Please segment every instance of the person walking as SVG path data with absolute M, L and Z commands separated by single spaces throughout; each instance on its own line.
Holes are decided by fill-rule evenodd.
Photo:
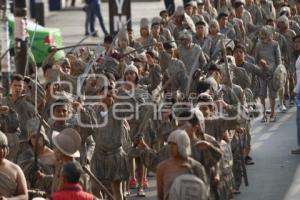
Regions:
M 105 27 L 103 19 L 101 12 L 101 4 L 99 0 L 89 0 L 88 4 L 88 8 L 90 13 L 89 21 L 90 19 L 90 30 L 92 34 L 93 32 L 92 36 L 96 37 L 97 35 L 97 33 L 95 33 L 95 17 L 97 17 L 99 21 L 100 26 L 102 30 L 105 35 L 108 35 L 108 33 Z
M 165 5 L 167 12 L 168 10 L 169 16 L 173 15 L 173 14 L 175 11 L 175 4 L 174 0 L 164 0 Z

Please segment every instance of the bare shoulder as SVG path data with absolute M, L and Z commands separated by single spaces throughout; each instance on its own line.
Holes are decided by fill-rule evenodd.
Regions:
M 3 162 L 3 163 L 0 168 L 1 170 L 1 171 L 5 172 L 8 176 L 14 179 L 16 179 L 19 174 L 23 172 L 22 171 L 20 167 L 16 164 L 10 161 L 5 159 Z
M 22 170 L 19 165 L 16 164 L 12 162 L 7 160 L 7 165 L 10 169 L 14 170 L 19 173 L 21 170 L 22 172 Z
M 168 168 L 170 162 L 168 158 L 167 160 L 165 160 L 160 163 L 159 164 L 157 167 L 157 172 L 161 171 L 159 172 L 161 172 Z

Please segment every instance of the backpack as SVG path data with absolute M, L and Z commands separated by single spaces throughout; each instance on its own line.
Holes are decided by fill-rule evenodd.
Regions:
M 173 182 L 170 189 L 168 197 L 169 200 L 206 200 L 208 199 L 207 188 L 204 182 L 194 174 L 184 174 L 179 176 L 173 181 Z

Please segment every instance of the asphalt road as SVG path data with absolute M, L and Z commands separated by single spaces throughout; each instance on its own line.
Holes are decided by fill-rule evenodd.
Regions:
M 51 27 L 60 28 L 61 30 L 64 42 L 65 45 L 69 45 L 74 44 L 81 40 L 84 36 L 85 31 L 84 27 L 85 21 L 85 13 L 80 9 L 84 6 L 78 2 L 77 9 L 65 9 L 64 11 L 54 12 L 49 15 L 46 19 L 46 26 Z M 140 19 L 144 17 L 148 18 L 151 23 L 153 17 L 159 16 L 159 12 L 164 9 L 164 4 L 162 0 L 158 2 L 132 2 L 131 15 L 132 19 L 131 20 L 135 36 L 138 37 L 139 35 L 139 31 Z M 101 9 L 103 18 L 107 30 L 109 30 L 109 12 L 108 3 L 101 3 Z M 91 37 L 86 40 L 87 43 L 93 42 L 94 43 L 103 41 L 103 33 L 101 29 L 98 21 L 96 20 L 95 26 L 99 33 L 99 37 Z M 176 0 L 177 5 L 182 5 L 182 0 Z

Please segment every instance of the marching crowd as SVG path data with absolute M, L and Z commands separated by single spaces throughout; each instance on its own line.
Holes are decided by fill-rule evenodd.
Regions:
M 211 200 L 228 200 L 241 193 L 240 188 L 243 182 L 247 187 L 248 181 L 246 165 L 256 164 L 250 155 L 251 149 L 251 120 L 261 115 L 261 123 L 272 123 L 277 121 L 278 111 L 285 113 L 288 106 L 294 106 L 297 91 L 296 76 L 300 69 L 296 62 L 300 52 L 300 1 L 239 0 L 222 0 L 216 1 L 200 0 L 185 1 L 184 6 L 169 6 L 152 19 L 142 18 L 140 22 L 140 36 L 135 38 L 132 30 L 124 27 L 114 36 L 106 35 L 102 44 L 104 51 L 87 47 L 74 51 L 69 51 L 63 59 L 55 60 L 54 55 L 59 49 L 51 48 L 42 66 L 44 78 L 42 82 L 29 75 L 12 74 L 9 95 L 1 98 L 0 115 L 0 199 L 31 199 L 35 197 L 49 198 L 54 200 L 67 199 L 110 199 L 121 200 L 133 196 L 130 192 L 135 191 L 139 197 L 146 197 L 144 189 L 149 186 L 148 176 L 156 176 L 157 200 L 180 200 L 184 199 Z M 300 154 L 300 148 L 292 150 L 292 154 Z

